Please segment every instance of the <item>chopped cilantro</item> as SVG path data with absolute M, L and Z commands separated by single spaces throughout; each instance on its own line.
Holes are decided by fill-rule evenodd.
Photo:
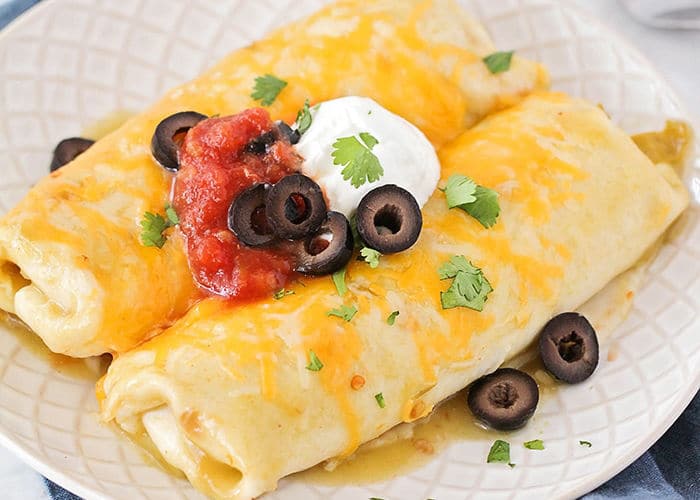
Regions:
M 438 273 L 441 280 L 455 278 L 460 271 L 472 274 L 478 273 L 479 269 L 472 265 L 464 256 L 459 255 L 451 257 L 449 261 L 445 263 L 438 269 Z
M 524 447 L 531 450 L 544 450 L 544 444 L 542 440 L 541 439 L 538 439 L 529 441 L 523 443 Z
M 495 52 L 483 58 L 483 62 L 484 62 L 491 73 L 494 74 L 500 73 L 508 70 L 510 67 L 513 51 L 508 51 L 506 52 Z
M 357 226 L 357 220 L 356 213 L 353 213 L 349 220 L 351 231 L 353 238 L 355 248 L 361 248 L 363 247 L 361 238 L 358 231 Z
M 449 209 L 452 208 L 471 203 L 477 200 L 474 194 L 478 185 L 474 181 L 466 176 L 458 174 L 454 174 L 449 177 L 446 187 L 441 190 L 445 193 Z
M 496 440 L 493 444 L 489 452 L 487 459 L 487 463 L 503 463 L 510 464 L 510 446 L 508 442 L 501 440 Z
M 448 180 L 444 190 L 449 208 L 458 208 L 463 210 L 482 224 L 485 228 L 489 228 L 495 224 L 500 212 L 497 193 L 493 190 L 476 184 L 472 179 L 460 174 L 453 174 Z
M 166 216 L 169 221 L 173 226 L 179 224 L 180 222 L 179 217 L 176 212 L 174 208 L 171 204 L 167 204 L 165 208 L 165 212 Z
M 516 464 L 514 463 L 510 463 L 509 461 L 508 466 L 511 468 L 515 468 L 516 466 Z
M 149 212 L 145 212 L 144 216 L 140 223 L 142 230 L 140 236 L 140 241 L 144 246 L 162 248 L 167 238 L 162 234 L 165 230 L 179 223 L 179 219 L 173 207 L 168 204 L 165 209 L 167 219 L 160 214 L 156 214 Z
M 369 265 L 373 269 L 378 267 L 380 258 L 382 254 L 376 250 L 368 247 L 364 247 L 360 250 L 360 254 Z
M 441 293 L 440 297 L 443 309 L 448 309 L 458 307 L 467 307 L 478 311 L 482 311 L 488 295 L 493 289 L 480 268 L 474 266 L 462 255 L 451 257 L 449 261 L 441 266 L 437 271 L 441 279 L 454 279 L 447 291 Z
M 338 293 L 338 295 L 342 297 L 348 290 L 345 282 L 346 268 L 341 269 L 332 274 L 332 279 Z
M 313 350 L 309 350 L 309 363 L 306 367 L 307 370 L 314 371 L 319 371 L 323 368 L 323 364 L 314 352 Z
M 266 74 L 266 75 L 258 77 L 255 80 L 254 88 L 251 97 L 255 100 L 260 101 L 262 105 L 267 106 L 272 104 L 283 89 L 287 86 L 287 82 L 282 80 L 271 74 Z
M 400 312 L 397 310 L 389 314 L 386 321 L 388 325 L 393 326 L 395 323 L 396 318 L 399 316 Z
M 383 394 L 381 392 L 376 394 L 374 396 L 377 403 L 380 408 L 385 408 L 386 405 Z
M 332 145 L 333 151 L 331 154 L 335 165 L 343 166 L 342 174 L 344 180 L 350 180 L 352 186 L 358 188 L 367 182 L 374 182 L 380 179 L 384 172 L 379 160 L 372 152 L 373 147 L 380 142 L 368 132 L 363 132 L 359 134 L 360 139 L 354 136 L 340 138 Z
M 592 443 L 588 441 L 580 440 L 582 441 L 579 441 L 580 446 L 587 447 L 587 448 L 591 448 L 592 447 Z
M 142 228 L 141 236 L 140 236 L 142 244 L 146 246 L 162 248 L 166 240 L 162 233 L 168 226 L 168 222 L 159 214 L 154 214 L 150 212 L 146 212 L 143 219 L 140 224 Z
M 286 290 L 284 287 L 273 294 L 273 298 L 276 300 L 279 300 L 286 296 L 295 294 L 296 293 L 292 290 Z
M 500 207 L 498 201 L 498 194 L 494 190 L 481 186 L 477 186 L 475 193 L 476 201 L 461 208 L 478 221 L 486 228 L 489 228 L 495 224 L 500 212 Z
M 309 102 L 307 98 L 304 104 L 303 108 L 298 112 L 296 119 L 296 123 L 297 129 L 300 135 L 304 134 L 312 124 L 312 117 L 309 106 Z
M 347 322 L 350 322 L 357 312 L 357 308 L 354 306 L 350 306 L 342 305 L 338 308 L 329 310 L 326 314 L 328 316 L 335 316 L 341 318 Z

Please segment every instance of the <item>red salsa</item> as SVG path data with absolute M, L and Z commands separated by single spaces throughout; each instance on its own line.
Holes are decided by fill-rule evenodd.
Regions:
M 276 128 L 266 111 L 255 107 L 236 115 L 205 120 L 189 130 L 180 150 L 179 158 L 180 168 L 175 181 L 173 204 L 180 219 L 180 228 L 186 237 L 189 263 L 194 277 L 201 286 L 212 293 L 232 298 L 245 299 L 260 298 L 282 288 L 293 273 L 293 260 L 284 250 L 245 247 L 228 228 L 228 209 L 239 193 L 256 183 L 275 183 L 283 177 L 298 170 L 301 160 L 287 140 L 277 140 L 262 153 L 247 146 L 255 139 Z

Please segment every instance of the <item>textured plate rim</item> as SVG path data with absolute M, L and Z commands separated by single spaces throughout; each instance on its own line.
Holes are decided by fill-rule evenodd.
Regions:
M 629 452 L 596 474 L 590 476 L 571 492 L 571 496 L 577 498 L 590 492 L 616 476 L 639 458 L 655 444 L 670 428 L 682 414 L 700 390 L 700 373 L 697 373 L 693 383 L 688 384 L 687 390 L 672 409 L 668 411 L 666 418 L 655 428 L 648 432 L 636 447 L 632 447 Z M 605 36 L 611 38 L 626 51 L 634 54 L 640 61 L 646 65 L 650 73 L 667 88 L 669 94 L 675 102 L 684 117 L 695 131 L 699 131 L 698 123 L 676 91 L 674 87 L 647 56 L 625 37 L 616 31 L 604 21 L 573 4 L 566 6 L 578 16 L 592 25 L 597 25 Z M 698 136 L 696 132 L 693 156 L 693 161 L 700 161 L 700 143 L 697 142 Z M 696 202 L 691 198 L 689 209 Z
M 557 498 L 576 498 L 588 493 L 614 477 L 640 457 L 663 436 L 681 415 L 700 390 L 700 372 L 693 381 L 687 384 L 683 393 L 674 406 L 669 410 L 662 422 L 645 435 L 638 445 L 633 447 L 625 454 L 596 473 L 589 476 L 565 495 L 563 494 Z M 13 453 L 20 460 L 46 478 L 60 485 L 74 494 L 87 499 L 109 500 L 117 497 L 110 497 L 64 474 L 62 470 L 48 464 L 27 446 L 11 437 L 13 433 L 0 422 L 0 445 Z M 673 86 L 663 74 L 659 72 L 653 62 L 632 43 L 604 21 L 572 3 L 567 2 L 566 9 L 600 30 L 601 34 L 612 40 L 627 52 L 632 53 L 645 65 L 650 74 L 664 86 L 685 119 L 690 122 L 696 131 L 700 130 L 695 116 L 691 114 Z M 33 6 L 22 13 L 0 31 L 0 44 L 34 18 L 40 16 L 60 0 L 43 0 L 38 4 Z M 700 162 L 700 144 L 696 143 L 693 158 Z M 554 0 L 546 0 L 542 3 L 554 3 Z M 698 202 L 691 201 L 691 205 Z

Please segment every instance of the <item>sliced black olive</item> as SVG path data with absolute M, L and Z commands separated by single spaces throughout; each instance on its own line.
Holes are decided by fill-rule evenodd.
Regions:
M 539 400 L 539 392 L 537 384 L 531 376 L 521 371 L 511 368 L 501 368 L 490 374 L 480 378 L 472 384 L 467 399 L 469 408 L 476 417 L 492 428 L 498 430 L 513 430 L 524 426 L 534 413 Z
M 179 169 L 178 152 L 182 137 L 191 128 L 201 121 L 208 117 L 204 115 L 193 111 L 185 111 L 173 114 L 162 120 L 156 128 L 151 143 L 151 148 L 153 156 L 158 163 L 164 168 L 174 172 Z
M 396 253 L 407 249 L 413 245 L 417 240 L 422 227 L 422 215 L 418 204 L 413 196 L 406 190 L 395 185 L 384 185 L 369 192 L 360 201 L 357 211 L 357 229 L 360 236 L 366 245 L 384 254 Z
M 58 143 L 53 152 L 53 157 L 50 166 L 50 171 L 53 172 L 71 161 L 84 152 L 93 145 L 95 141 L 80 137 L 73 137 L 71 138 L 63 139 Z
M 559 380 L 571 384 L 582 382 L 591 376 L 597 367 L 599 359 L 599 345 L 596 333 L 589 321 L 583 316 L 575 312 L 566 312 L 556 316 L 549 321 L 540 333 L 539 342 L 539 349 L 542 360 L 546 369 Z
M 267 153 L 268 150 L 277 139 L 277 130 L 271 130 L 255 138 L 250 141 L 245 147 L 245 151 L 253 154 L 260 155 Z
M 245 190 L 234 200 L 229 209 L 228 216 L 228 226 L 241 242 L 249 246 L 257 247 L 272 243 L 276 238 L 266 216 L 265 198 L 270 185 L 264 184 L 256 184 Z
M 327 208 L 321 188 L 311 179 L 301 174 L 292 174 L 281 179 L 268 191 L 266 203 L 268 219 L 276 235 L 284 239 L 300 239 L 316 232 L 326 217 Z
M 354 242 L 349 222 L 343 214 L 336 212 L 328 212 L 327 217 L 317 232 L 304 240 L 296 243 L 293 248 L 298 260 L 295 270 L 304 274 L 319 275 L 332 273 L 344 267 L 351 258 L 354 247 Z
M 292 129 L 285 121 L 279 120 L 275 122 L 282 136 L 287 138 L 290 144 L 294 145 L 298 143 L 300 139 L 301 135 L 298 130 Z

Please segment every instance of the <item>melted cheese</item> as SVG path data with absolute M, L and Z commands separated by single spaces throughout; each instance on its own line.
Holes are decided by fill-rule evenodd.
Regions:
M 17 265 L 32 286 L 19 279 L 16 271 L 0 274 L 0 306 L 20 314 L 52 349 L 76 356 L 125 351 L 155 334 L 183 314 L 199 296 L 189 274 L 181 240 L 171 236 L 163 250 L 141 247 L 139 222 L 145 211 L 162 213 L 170 192 L 170 177 L 152 161 L 149 146 L 154 129 L 163 117 L 182 110 L 195 110 L 209 115 L 230 114 L 258 104 L 250 96 L 255 77 L 270 72 L 289 83 L 269 108 L 273 117 L 292 121 L 307 98 L 313 103 L 348 95 L 366 95 L 420 128 L 437 148 L 447 143 L 490 111 L 517 101 L 534 89 L 547 86 L 547 73 L 540 65 L 515 57 L 509 71 L 492 76 L 480 59 L 495 49 L 483 28 L 447 0 L 415 1 L 380 0 L 369 5 L 357 0 L 344 0 L 327 7 L 304 21 L 288 26 L 245 48 L 233 53 L 195 80 L 173 90 L 146 112 L 133 117 L 115 132 L 104 137 L 71 164 L 42 180 L 0 224 L 0 259 Z M 80 290 L 70 290 L 44 277 L 53 258 L 63 264 L 72 281 L 82 283 Z M 258 363 L 269 368 L 272 359 L 261 357 Z M 21 253 L 12 242 L 23 241 Z M 24 304 L 18 309 L 16 297 Z
M 501 212 L 496 226 L 486 229 L 460 209 L 448 209 L 443 192 L 436 191 L 423 209 L 423 230 L 417 244 L 403 253 L 382 257 L 376 270 L 361 261 L 351 261 L 345 274 L 349 291 L 340 298 L 330 277 L 306 278 L 292 287 L 296 294 L 233 307 L 217 299 L 204 300 L 174 326 L 113 364 L 104 384 L 103 414 L 129 429 L 133 420 L 156 404 L 167 404 L 178 415 L 194 407 L 210 425 L 202 436 L 191 427 L 181 429 L 193 443 L 243 472 L 242 489 L 252 494 L 272 488 L 279 477 L 333 456 L 347 456 L 361 444 L 402 421 L 412 421 L 428 412 L 437 402 L 524 349 L 551 315 L 576 308 L 636 260 L 685 206 L 686 194 L 662 175 L 623 132 L 613 126 L 600 108 L 556 93 L 539 93 L 506 111 L 495 114 L 439 149 L 443 184 L 453 173 L 463 173 L 498 193 Z M 451 256 L 462 254 L 482 269 L 494 288 L 482 313 L 466 308 L 441 310 L 440 295 L 450 284 L 439 279 L 436 269 Z M 350 323 L 326 314 L 343 303 L 359 309 Z M 306 369 L 312 349 L 324 365 L 317 373 Z M 225 391 L 225 396 L 202 394 L 187 389 L 196 379 L 198 391 Z M 358 374 L 366 381 L 362 388 L 353 390 L 350 381 Z M 401 311 L 394 326 L 387 325 L 386 316 L 393 310 Z M 381 391 L 387 406 L 380 409 L 373 397 Z M 142 390 L 134 380 L 155 381 Z M 282 450 L 294 450 L 294 458 Z
M 437 279 L 436 269 L 453 254 L 466 253 L 484 272 L 495 288 L 495 295 L 503 294 L 506 281 L 516 294 L 519 306 L 511 312 L 501 311 L 501 317 L 511 318 L 514 329 L 530 320 L 532 304 L 558 301 L 565 267 L 573 255 L 562 235 L 534 229 L 550 220 L 553 212 L 570 202 L 583 202 L 586 198 L 576 185 L 590 177 L 585 169 L 557 157 L 558 146 L 566 148 L 565 128 L 568 120 L 564 115 L 539 127 L 532 127 L 532 109 L 554 105 L 569 109 L 569 100 L 558 94 L 544 94 L 521 108 L 517 107 L 465 134 L 440 151 L 443 168 L 443 181 L 454 173 L 462 173 L 498 191 L 503 213 L 496 227 L 487 230 L 462 211 L 447 209 L 443 194 L 437 191 L 424 210 L 424 231 L 419 241 L 410 251 L 382 257 L 380 267 L 375 270 L 360 262 L 351 262 L 346 273 L 350 292 L 340 301 L 329 278 L 310 278 L 293 288 L 296 293 L 278 301 L 273 300 L 233 311 L 223 301 L 211 300 L 199 304 L 184 320 L 148 346 L 157 352 L 157 363 L 166 364 L 170 352 L 184 346 L 208 349 L 212 339 L 199 333 L 223 324 L 230 326 L 221 336 L 222 364 L 229 365 L 229 353 L 235 353 L 237 362 L 227 368 L 245 377 L 235 366 L 258 365 L 262 395 L 272 400 L 277 393 L 274 364 L 291 345 L 278 337 L 286 321 L 298 334 L 294 347 L 302 365 L 307 362 L 306 354 L 312 349 L 325 364 L 318 374 L 326 393 L 336 399 L 346 424 L 349 453 L 360 443 L 358 419 L 363 417 L 348 398 L 352 394 L 349 381 L 354 373 L 363 373 L 361 361 L 367 348 L 353 323 L 326 316 L 326 311 L 342 303 L 355 305 L 361 315 L 378 306 L 383 316 L 396 308 L 385 290 L 401 290 L 403 304 L 412 306 L 401 310 L 398 322 L 411 334 L 418 356 L 421 382 L 429 387 L 437 382 L 439 368 L 472 357 L 472 337 L 493 327 L 496 321 L 492 307 L 480 312 L 462 308 L 442 312 L 439 297 L 448 284 Z M 529 220 L 528 231 L 535 237 L 519 242 L 513 226 Z M 230 315 L 237 315 L 236 327 L 230 325 Z M 532 199 L 539 201 L 533 211 Z

